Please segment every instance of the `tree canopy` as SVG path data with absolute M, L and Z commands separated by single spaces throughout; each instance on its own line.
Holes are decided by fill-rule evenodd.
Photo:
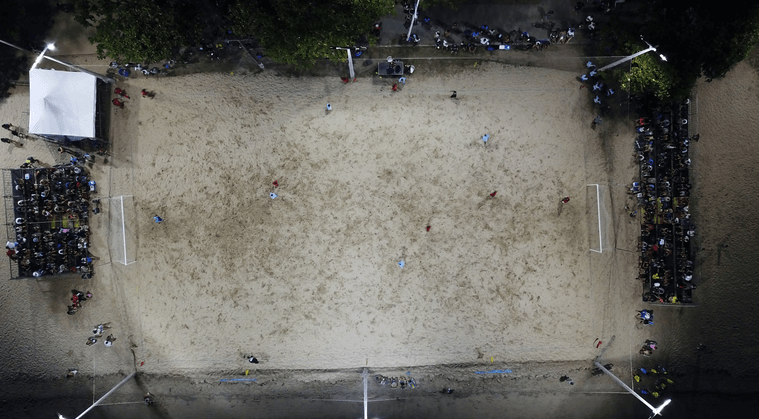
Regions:
M 279 62 L 304 66 L 313 65 L 317 59 L 328 58 L 342 61 L 345 54 L 335 54 L 331 47 L 344 47 L 353 45 L 360 36 L 368 32 L 376 19 L 392 12 L 394 4 L 393 0 L 284 0 L 277 1 L 261 0 L 238 0 L 231 6 L 230 17 L 234 24 L 233 29 L 236 34 L 243 36 L 249 34 L 254 35 L 267 50 L 267 56 Z
M 136 62 L 154 62 L 170 58 L 176 49 L 198 38 L 202 27 L 199 17 L 197 2 L 181 0 L 75 0 L 76 20 L 85 27 L 94 26 L 96 30 L 95 35 L 89 38 L 90 42 L 96 44 L 99 58 L 111 57 L 115 59 Z
M 267 55 L 276 61 L 303 66 L 312 65 L 317 59 L 326 58 L 344 61 L 344 54 L 334 54 L 332 47 L 353 45 L 360 36 L 369 32 L 374 20 L 393 11 L 394 0 L 181 0 L 76 0 L 76 21 L 87 27 L 95 27 L 96 32 L 89 41 L 97 45 L 98 56 L 134 62 L 156 62 L 174 55 L 180 47 L 194 44 L 202 40 L 204 34 L 213 41 L 232 27 L 236 38 L 251 36 L 267 49 Z
M 627 90 L 634 94 L 651 94 L 659 99 L 666 99 L 670 97 L 677 77 L 672 71 L 672 69 L 660 61 L 659 57 L 653 54 L 644 54 L 633 59 L 629 70 L 616 72 L 614 77 L 622 89 Z M 631 50 L 635 48 L 630 47 Z
M 634 94 L 649 93 L 661 98 L 681 99 L 687 96 L 699 77 L 705 77 L 707 81 L 722 77 L 736 64 L 747 57 L 752 48 L 759 42 L 759 3 L 729 7 L 713 2 L 696 2 L 681 0 L 651 0 L 641 7 L 639 16 L 626 24 L 614 25 L 612 30 L 619 39 L 617 54 L 631 54 L 647 46 L 638 40 L 640 34 L 644 34 L 648 42 L 658 46 L 656 51 L 668 57 L 666 62 L 659 60 L 656 55 L 646 54 L 633 60 L 632 69 L 616 75 L 617 79 Z

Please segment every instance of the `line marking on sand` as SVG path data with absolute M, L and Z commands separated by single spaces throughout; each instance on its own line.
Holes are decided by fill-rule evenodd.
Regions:
M 475 371 L 475 374 L 499 374 L 512 373 L 512 370 L 510 369 L 503 370 L 497 369 L 496 370 L 486 371 Z
M 359 403 L 363 403 L 365 400 L 347 400 L 327 399 L 311 399 L 311 401 L 324 402 L 340 402 Z M 394 398 L 390 399 L 370 399 L 366 402 L 374 402 L 395 401 L 406 400 L 409 398 Z M 627 394 L 629 393 L 624 393 Z
M 625 391 L 609 391 L 605 392 L 601 391 L 597 391 L 595 392 L 579 392 L 577 393 L 584 394 L 620 394 L 629 395 L 629 393 Z

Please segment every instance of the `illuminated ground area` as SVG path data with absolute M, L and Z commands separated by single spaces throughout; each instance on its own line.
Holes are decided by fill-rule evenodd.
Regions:
M 488 65 L 453 77 L 436 78 L 415 74 L 400 92 L 391 92 L 388 82 L 369 79 L 345 86 L 336 79 L 295 79 L 282 77 L 208 74 L 162 80 L 155 84 L 156 100 L 132 100 L 125 111 L 116 110 L 112 122 L 117 145 L 110 181 L 110 195 L 133 194 L 137 207 L 138 263 L 112 271 L 124 286 L 126 301 L 141 333 L 138 356 L 160 369 L 214 369 L 239 364 L 244 354 L 256 354 L 268 368 L 347 368 L 367 365 L 378 367 L 468 362 L 484 359 L 519 361 L 574 360 L 589 357 L 588 345 L 578 345 L 594 337 L 595 309 L 584 304 L 591 299 L 586 178 L 607 175 L 586 173 L 599 164 L 585 153 L 590 130 L 583 112 L 587 99 L 569 72 Z M 155 212 L 167 220 L 159 226 L 151 222 Z M 458 90 L 459 100 L 449 99 L 450 90 Z M 559 202 L 564 195 L 573 198 L 566 206 Z M 487 145 L 480 138 L 489 133 Z

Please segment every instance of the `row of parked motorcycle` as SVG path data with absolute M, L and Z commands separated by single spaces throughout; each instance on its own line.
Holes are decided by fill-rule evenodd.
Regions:
M 402 376 L 400 377 L 388 377 L 381 375 L 377 375 L 375 378 L 379 384 L 383 386 L 387 385 L 391 388 L 399 388 L 404 389 L 407 387 L 413 389 L 417 387 L 417 383 L 415 381 L 411 376 L 407 378 Z
M 198 45 L 187 47 L 179 54 L 178 62 L 186 64 L 198 62 L 201 57 L 205 56 L 211 61 L 218 60 L 226 55 L 232 55 L 237 53 L 241 50 L 246 49 L 259 60 L 263 57 L 262 53 L 256 49 L 254 45 L 248 40 L 222 40 L 215 43 L 205 43 Z M 159 66 L 161 67 L 141 64 L 139 63 L 127 63 L 111 62 L 110 67 L 118 72 L 118 74 L 124 77 L 128 77 L 133 73 L 141 73 L 145 76 L 153 76 L 168 73 L 176 64 L 175 60 L 169 59 Z
M 490 51 L 501 49 L 507 50 L 512 48 L 520 50 L 542 50 L 553 44 L 563 44 L 568 42 L 574 37 L 575 31 L 571 28 L 564 30 L 552 30 L 549 34 L 548 39 L 539 39 L 520 29 L 505 33 L 502 33 L 496 30 L 491 30 L 486 32 L 474 31 L 468 31 L 464 33 L 464 39 L 460 42 L 452 41 L 450 37 L 445 36 L 441 36 L 440 32 L 436 32 L 435 37 L 435 47 L 440 50 L 445 50 L 453 54 L 460 52 L 458 51 L 474 52 L 479 48 L 484 48 Z

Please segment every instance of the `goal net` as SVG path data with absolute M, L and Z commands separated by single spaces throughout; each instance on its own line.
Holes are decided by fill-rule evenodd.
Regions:
M 133 196 L 130 195 L 126 196 L 119 196 L 107 198 L 107 206 L 105 202 L 101 202 L 101 207 L 104 211 L 107 207 L 109 221 L 109 244 L 111 260 L 126 265 L 136 262 L 137 238 L 136 231 L 135 208 Z
M 612 219 L 608 210 L 611 206 L 611 201 L 608 186 L 597 184 L 587 184 L 587 198 L 588 218 L 589 226 L 588 230 L 590 247 L 590 251 L 600 253 L 610 250 L 613 242 L 613 238 Z

